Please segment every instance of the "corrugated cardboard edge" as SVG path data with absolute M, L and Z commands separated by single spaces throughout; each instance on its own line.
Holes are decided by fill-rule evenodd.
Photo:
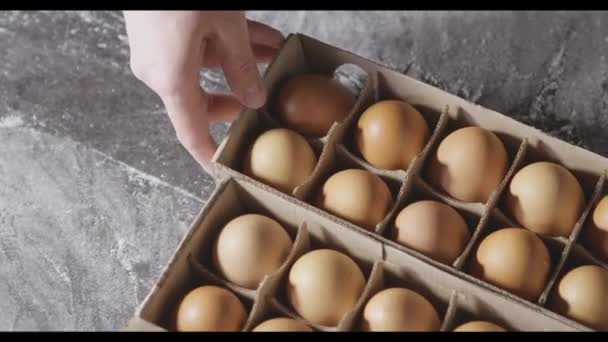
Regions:
M 217 197 L 221 195 L 222 191 L 229 182 L 224 180 L 218 182 L 215 189 L 190 226 L 187 232 L 178 245 L 173 255 L 167 264 L 163 268 L 158 279 L 148 293 L 142 302 L 137 307 L 134 315 L 127 325 L 124 329 L 141 329 L 141 331 L 168 331 L 141 318 L 142 311 L 145 305 L 156 293 L 162 286 L 165 280 L 169 275 L 169 271 L 178 260 L 180 255 L 185 252 L 185 247 L 195 233 L 195 229 L 201 222 L 211 208 L 209 204 L 214 203 Z
M 167 330 L 154 324 L 147 321 L 135 315 L 127 324 L 127 325 L 118 330 L 121 332 L 167 332 Z

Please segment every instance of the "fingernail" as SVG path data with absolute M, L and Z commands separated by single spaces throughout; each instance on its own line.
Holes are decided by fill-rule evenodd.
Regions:
M 266 100 L 266 94 L 264 89 L 260 83 L 256 82 L 257 83 L 253 85 L 245 92 L 245 101 L 248 106 L 252 108 L 259 108 L 263 106 Z

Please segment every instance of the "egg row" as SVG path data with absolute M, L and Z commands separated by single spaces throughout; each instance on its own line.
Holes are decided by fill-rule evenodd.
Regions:
M 432 182 L 453 197 L 465 202 L 486 202 L 492 192 L 496 189 L 508 171 L 508 154 L 500 139 L 492 132 L 476 127 L 467 127 L 453 132 L 441 143 L 433 161 L 431 176 Z M 431 138 L 431 128 L 429 123 L 419 110 L 407 102 L 396 99 L 385 99 L 377 102 L 366 108 L 357 120 L 353 136 L 358 155 L 370 164 L 381 169 L 394 170 L 406 170 L 414 158 L 420 154 Z M 343 122 L 354 107 L 355 97 L 337 81 L 325 75 L 317 74 L 300 74 L 287 80 L 279 90 L 271 109 L 273 117 L 277 117 L 282 124 L 300 138 L 288 137 L 294 140 L 294 147 L 301 151 L 306 149 L 305 138 L 315 138 L 326 135 L 333 124 Z M 314 161 L 311 151 L 289 157 L 277 138 L 277 146 L 282 146 L 276 151 L 267 151 L 287 158 L 271 158 L 288 164 L 292 162 L 300 169 L 312 171 Z M 299 178 L 294 176 L 293 181 L 285 184 L 288 193 L 307 177 Z M 248 159 L 255 161 L 257 159 L 255 151 Z M 268 171 L 278 178 L 287 176 Z M 267 141 L 272 138 L 262 135 L 262 141 Z M 258 147 L 257 152 L 262 153 L 263 147 Z M 299 161 L 300 156 L 306 157 Z M 266 170 L 259 170 L 264 174 Z
M 535 162 L 518 170 L 513 177 L 506 191 L 505 202 L 506 213 L 520 225 L 543 236 L 556 237 L 569 237 L 585 207 L 585 196 L 582 188 L 576 177 L 570 171 L 558 164 L 550 162 Z M 388 213 L 394 203 L 394 199 L 385 180 L 373 173 L 363 169 L 348 169 L 339 171 L 326 179 L 313 201 L 313 205 L 366 229 L 373 231 L 375 227 Z M 255 141 L 245 162 L 244 173 L 258 180 L 288 193 L 306 181 L 312 173 L 317 161 L 316 155 L 306 140 L 296 133 L 287 129 L 273 129 L 264 133 Z M 608 259 L 608 199 L 604 199 L 596 208 L 592 222 L 589 228 L 591 237 L 585 240 L 590 248 L 601 259 Z M 445 185 L 440 188 L 463 187 L 459 190 L 476 188 L 467 184 L 466 180 L 453 176 L 458 172 L 448 171 L 456 168 L 441 166 L 430 173 L 441 184 Z M 489 177 L 477 175 L 466 179 L 477 179 L 480 184 L 493 179 L 492 184 L 498 185 L 503 177 Z M 444 160 L 441 144 L 434 160 Z M 484 194 L 489 195 L 496 187 L 484 187 Z M 477 133 L 485 130 L 473 126 L 462 130 L 474 129 Z M 450 157 L 458 154 L 455 150 L 445 154 Z M 467 161 L 453 164 L 471 165 Z
M 383 290 L 374 295 L 367 303 L 363 311 L 358 330 L 372 332 L 428 332 L 439 331 L 440 323 L 438 313 L 429 301 L 424 297 L 416 292 L 406 288 L 395 287 Z M 187 293 L 181 301 L 178 308 L 176 329 L 180 332 L 237 332 L 243 329 L 248 316 L 246 308 L 238 297 L 229 289 L 213 285 L 204 285 L 196 288 Z M 311 332 L 315 331 L 308 325 L 300 320 L 285 316 L 276 316 L 260 323 L 253 328 L 251 332 Z M 457 332 L 506 332 L 506 329 L 494 323 L 487 321 L 476 320 L 459 325 L 452 331 Z
M 324 248 L 310 251 L 298 258 L 289 270 L 284 290 L 291 308 L 307 321 L 324 326 L 336 326 L 344 316 L 355 307 L 365 288 L 366 278 L 358 264 L 349 256 L 336 250 Z M 213 244 L 213 262 L 216 272 L 224 279 L 236 285 L 250 289 L 257 289 L 264 277 L 275 273 L 286 261 L 293 243 L 285 228 L 273 218 L 258 214 L 244 214 L 229 221 L 220 231 Z M 479 244 L 470 269 L 474 276 L 512 292 L 524 298 L 532 300 L 539 296 L 547 282 L 551 266 L 550 255 L 542 240 L 533 232 L 520 228 L 504 228 L 491 233 Z M 550 309 L 597 329 L 608 329 L 608 314 L 602 309 L 608 306 L 608 271 L 598 266 L 584 265 L 568 272 L 559 282 Z M 427 299 L 408 288 L 391 288 L 374 295 L 364 307 L 360 330 L 437 330 L 440 324 L 437 312 Z M 226 325 L 238 330 L 242 328 L 246 314 L 234 295 L 230 296 L 225 292 L 219 293 L 217 289 L 207 289 L 208 294 L 200 289 L 184 298 L 178 310 L 177 319 L 177 330 L 191 330 L 193 325 L 199 329 L 208 329 L 207 323 L 199 326 L 194 322 L 221 322 L 210 318 L 215 309 L 209 309 L 207 305 L 234 306 L 225 317 L 239 317 L 238 324 Z M 212 295 L 219 298 L 214 300 L 205 297 Z
M 273 109 L 287 128 L 269 129 L 256 138 L 245 157 L 243 173 L 288 194 L 311 177 L 319 158 L 306 139 L 326 134 L 331 124 L 345 119 L 354 103 L 354 97 L 335 80 L 322 75 L 306 74 L 292 77 L 281 90 Z M 441 141 L 431 157 L 427 179 L 432 186 L 455 199 L 467 203 L 485 203 L 498 188 L 509 170 L 509 157 L 503 143 L 494 132 L 480 127 L 464 127 L 451 132 Z M 577 178 L 567 168 L 552 162 L 533 162 L 517 171 L 506 188 L 504 211 L 518 224 L 543 236 L 568 238 L 585 208 L 585 194 Z M 413 158 L 420 154 L 430 137 L 430 129 L 424 117 L 416 108 L 401 100 L 383 100 L 369 106 L 359 117 L 355 132 L 355 140 L 359 155 L 373 166 L 386 169 L 406 169 Z M 383 180 L 367 171 L 347 170 L 336 174 L 326 180 L 315 201 L 315 205 L 364 228 L 371 230 L 384 218 L 394 201 Z M 584 243 L 600 258 L 608 261 L 608 218 L 605 223 L 600 219 L 600 224 L 590 224 L 590 237 Z M 604 211 L 608 205 L 598 206 L 598 210 Z M 315 134 L 310 127 L 318 128 Z

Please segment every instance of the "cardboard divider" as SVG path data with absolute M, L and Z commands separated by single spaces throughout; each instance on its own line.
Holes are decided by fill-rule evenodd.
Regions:
M 344 327 L 351 331 L 361 331 L 361 322 L 366 305 L 369 301 L 375 295 L 384 290 L 391 288 L 405 288 L 413 291 L 421 295 L 428 300 L 437 312 L 441 324 L 444 320 L 448 311 L 451 294 L 451 290 L 443 287 L 436 283 L 430 283 L 423 280 L 409 277 L 409 273 L 407 269 L 399 265 L 384 261 L 376 263 L 377 269 L 377 273 L 375 278 L 370 279 L 368 290 L 363 296 L 358 308 L 354 311 L 350 326 Z
M 284 82 L 288 79 L 299 74 L 310 72 L 319 72 L 325 74 L 332 74 L 339 70 L 343 73 L 349 69 L 341 66 L 351 64 L 368 73 L 364 86 L 359 94 L 355 94 L 356 98 L 355 104 L 344 121 L 348 121 L 359 108 L 372 91 L 372 78 L 369 69 L 362 68 L 355 63 L 344 61 L 344 63 L 332 63 L 326 60 L 309 61 L 302 48 L 300 40 L 292 39 L 285 42 L 281 54 L 268 67 L 265 72 L 263 81 L 268 90 L 270 97 L 265 106 L 258 110 L 245 110 L 231 127 L 228 137 L 221 144 L 213 159 L 215 169 L 219 166 L 219 170 L 213 172 L 218 176 L 226 172 L 236 177 L 250 177 L 243 174 L 243 167 L 242 162 L 246 153 L 246 146 L 250 146 L 257 136 L 268 129 L 283 127 L 281 123 L 275 116 L 272 106 L 274 101 L 273 97 Z M 331 130 L 326 136 L 319 138 L 307 138 L 317 156 L 318 164 L 323 152 L 323 148 L 327 144 Z M 342 134 L 341 123 L 335 123 L 333 129 L 337 135 Z M 303 191 L 296 188 L 292 194 L 298 198 Z M 290 67 L 286 69 L 277 66 L 285 63 L 289 60 Z M 300 186 L 306 189 L 305 183 Z
M 500 317 L 508 325 L 516 329 L 524 331 L 588 331 L 588 328 L 533 303 L 511 295 L 500 290 L 483 284 L 468 274 L 454 277 L 448 276 L 454 272 L 444 272 L 439 268 L 399 250 L 390 245 L 384 244 L 385 256 L 384 261 L 396 265 L 407 273 L 407 278 L 429 287 L 441 288 L 445 294 L 455 292 L 458 298 L 456 302 L 457 310 L 451 318 L 446 311 L 446 319 L 450 319 L 443 328 L 444 331 L 453 329 L 463 318 L 462 314 L 463 310 L 480 318 L 493 318 Z
M 501 223 L 502 226 L 507 227 L 519 227 L 520 225 L 507 216 L 506 215 L 500 208 L 496 207 L 492 210 L 492 216 L 496 221 L 497 222 Z
M 359 69 L 358 74 L 367 73 L 362 89 L 359 93 L 353 93 L 357 100 L 345 120 L 352 116 L 357 109 L 358 105 L 365 96 L 364 90 L 370 87 L 372 73 L 369 68 L 358 64 L 356 60 L 344 59 L 337 60 L 334 58 L 323 58 L 319 59 L 319 56 L 309 54 L 303 46 L 304 42 L 296 39 L 286 43 L 282 51 L 282 56 L 277 57 L 277 61 L 276 65 L 280 65 L 278 59 L 282 57 L 288 59 L 290 64 L 290 68 L 276 68 L 270 65 L 265 74 L 264 82 L 270 95 L 269 99 L 266 103 L 260 110 L 266 113 L 272 118 L 276 118 L 274 106 L 280 89 L 286 81 L 298 75 L 310 73 L 321 74 L 330 76 L 345 86 L 350 92 L 355 91 L 345 83 L 337 74 L 338 72 L 343 75 L 351 70 L 355 67 Z M 317 139 L 325 141 L 328 135 Z M 281 120 L 274 119 L 278 122 Z M 350 68 L 343 67 L 350 66 Z
M 401 181 L 405 179 L 408 174 L 405 170 L 389 170 L 378 168 L 370 164 L 364 160 L 356 156 L 343 145 L 337 144 L 335 149 L 339 150 L 339 154 L 343 155 L 345 159 L 347 159 L 359 167 L 367 170 L 372 171 L 376 174 L 397 181 Z M 417 160 L 415 158 L 410 165 L 414 164 Z
M 591 263 L 602 267 L 608 269 L 608 262 L 599 259 L 591 252 L 584 246 L 574 242 L 571 245 L 572 250 L 576 251 L 572 254 L 575 254 L 579 256 L 579 258 L 583 258 Z
M 299 200 L 306 201 L 319 183 L 318 179 L 322 176 L 327 169 L 331 168 L 335 158 L 337 141 L 340 141 L 345 133 L 345 127 L 352 118 L 354 114 L 360 109 L 371 95 L 373 88 L 373 75 L 368 80 L 354 106 L 351 112 L 342 123 L 334 123 L 326 136 L 316 141 L 322 144 L 323 148 L 318 159 L 317 165 L 308 179 L 302 184 L 294 189 L 293 196 Z
M 599 179 L 591 196 L 591 200 L 587 202 L 587 204 L 585 208 L 568 239 L 558 238 L 561 241 L 565 241 L 565 248 L 556 266 L 555 270 L 552 274 L 548 283 L 539 300 L 539 305 L 545 305 L 558 277 L 567 261 L 567 260 L 571 253 L 572 244 L 575 244 L 578 237 L 588 217 L 592 211 L 594 204 L 598 201 L 604 185 L 604 176 L 602 175 Z
M 362 157 L 356 144 L 355 137 L 355 132 L 360 117 L 368 108 L 377 103 L 384 100 L 398 100 L 403 101 L 411 105 L 418 110 L 423 117 L 429 129 L 429 137 L 422 151 L 415 157 L 421 161 L 425 160 L 435 142 L 446 127 L 448 106 L 439 107 L 437 102 L 428 103 L 424 102 L 419 102 L 409 99 L 406 92 L 399 88 L 393 88 L 384 81 L 386 80 L 375 72 L 372 84 L 374 91 L 362 104 L 350 119 L 344 123 L 344 129 L 345 131 L 339 142 L 353 157 L 381 172 L 394 173 L 409 171 L 415 161 L 412 161 L 406 170 L 385 170 L 373 166 Z
M 545 303 L 547 294 L 550 290 L 554 283 L 565 261 L 568 254 L 568 241 L 563 238 L 559 238 L 540 237 L 548 248 L 551 258 L 552 263 L 551 268 L 548 279 L 543 291 L 537 300 L 537 303 L 542 306 Z
M 264 295 L 260 295 L 257 302 L 259 303 L 257 311 L 251 313 L 250 318 L 243 331 L 247 332 L 251 332 L 257 327 L 265 321 L 277 318 L 291 318 L 296 319 L 308 325 L 307 322 L 296 317 L 292 317 L 289 312 L 285 312 L 281 307 L 277 306 L 272 297 Z M 314 327 L 309 326 L 313 330 L 314 332 Z
M 203 268 L 200 268 L 200 264 L 190 262 L 188 265 L 189 279 L 187 283 L 180 294 L 180 298 L 165 309 L 163 317 L 159 325 L 169 331 L 176 331 L 176 322 L 177 308 L 182 298 L 192 290 L 200 286 L 217 286 L 226 289 L 238 297 L 240 301 L 245 307 L 247 314 L 247 319 L 242 328 L 243 330 L 251 319 L 253 313 L 259 311 L 258 306 L 256 292 L 237 287 L 218 277 Z
M 205 267 L 202 262 L 197 259 L 194 255 L 190 254 L 188 259 L 190 266 L 195 274 L 205 279 L 221 286 L 229 289 L 233 292 L 237 294 L 250 299 L 254 299 L 256 297 L 257 289 L 248 289 L 237 285 L 232 283 L 213 272 L 212 270 Z
M 570 242 L 574 242 L 578 241 L 581 233 L 589 219 L 592 219 L 592 214 L 595 207 L 599 201 L 606 192 L 604 191 L 605 187 L 605 180 L 606 175 L 602 174 L 598 179 L 594 189 L 587 201 L 585 208 L 582 213 L 573 230 L 568 239 Z
M 528 317 L 510 314 L 508 310 L 498 307 L 490 302 L 482 300 L 473 294 L 457 293 L 455 297 L 454 309 L 454 315 L 451 321 L 446 325 L 445 330 L 451 332 L 462 325 L 468 323 L 475 321 L 483 321 L 495 324 L 509 332 L 513 332 L 552 331 L 552 329 L 543 326 L 529 319 Z
M 269 319 L 283 317 L 271 304 L 267 297 L 263 296 L 258 297 L 257 305 L 258 303 L 256 310 L 251 313 L 247 323 L 243 329 L 244 332 L 250 332 L 256 327 L 263 322 Z
M 315 191 L 315 187 L 318 183 L 319 175 L 324 173 L 332 164 L 335 157 L 335 141 L 339 128 L 339 124 L 334 124 L 330 129 L 329 133 L 325 139 L 323 149 L 318 160 L 317 165 L 308 179 L 302 184 L 294 189 L 293 196 L 298 199 L 304 201 L 309 197 L 311 193 Z
M 267 216 L 279 222 L 290 236 L 293 242 L 292 250 L 281 268 L 276 273 L 284 272 L 285 265 L 293 257 L 294 251 L 302 244 L 307 235 L 302 236 L 301 229 L 297 229 L 298 219 L 286 213 L 284 206 L 273 207 L 265 204 L 259 193 L 250 190 L 246 190 L 233 181 L 228 181 L 219 188 L 215 197 L 211 199 L 212 205 L 205 208 L 206 215 L 199 220 L 198 227 L 187 240 L 189 244 L 181 246 L 179 255 L 183 259 L 173 270 L 178 273 L 172 276 L 172 280 L 181 279 L 180 284 L 175 285 L 170 289 L 156 293 L 156 300 L 152 300 L 146 309 L 151 309 L 148 315 L 142 312 L 143 316 L 150 317 L 151 322 L 161 322 L 166 326 L 166 318 L 162 319 L 158 318 L 161 311 L 174 304 L 167 303 L 181 300 L 175 297 L 175 292 L 184 295 L 184 287 L 188 287 L 192 282 L 207 283 L 218 285 L 228 289 L 242 298 L 246 298 L 251 304 L 250 310 L 252 314 L 257 312 L 256 301 L 258 294 L 264 295 L 273 288 L 273 280 L 278 276 L 273 274 L 266 277 L 260 284 L 257 289 L 247 289 L 231 283 L 215 272 L 211 254 L 213 249 L 213 245 L 221 229 L 231 220 L 244 214 L 256 213 Z M 176 287 L 182 289 L 176 291 Z
M 443 321 L 441 325 L 440 331 L 444 332 L 448 331 L 450 330 L 448 330 L 453 323 L 452 322 L 456 319 L 456 315 L 458 312 L 457 304 L 457 300 L 458 292 L 452 290 L 452 294 L 450 298 L 447 310 Z
M 473 265 L 479 245 L 491 234 L 496 231 L 511 227 L 502 225 L 504 223 L 490 215 L 484 229 L 480 231 L 475 241 L 472 241 L 469 253 L 466 259 L 461 266 L 462 271 L 470 275 L 472 265 Z M 559 264 L 566 250 L 567 244 L 567 240 L 562 238 L 543 237 L 536 235 L 541 239 L 548 251 L 551 261 L 550 271 L 545 284 L 545 288 L 549 286 L 554 274 L 559 272 Z M 542 293 L 533 301 L 522 298 L 506 289 L 501 288 L 500 286 L 494 285 L 484 280 L 475 278 L 471 276 L 484 286 L 511 298 L 528 302 L 532 302 L 538 304 L 542 298 Z
M 252 179 L 253 181 L 275 188 L 271 185 L 267 184 L 244 172 L 245 163 L 246 157 L 251 149 L 255 140 L 262 134 L 270 129 L 280 128 L 279 124 L 266 114 L 260 111 L 249 111 L 244 114 L 245 117 L 242 121 L 242 126 L 247 126 L 247 130 L 243 132 L 239 130 L 229 136 L 224 145 L 223 150 L 230 153 L 217 153 L 215 163 L 221 165 L 224 170 L 237 177 L 244 177 Z M 317 159 L 317 163 L 309 177 L 310 178 L 317 168 L 322 157 L 324 148 L 324 141 L 313 139 L 306 139 Z M 298 186 L 292 191 L 291 195 L 295 195 L 297 191 Z
M 505 227 L 512 227 L 514 226 L 510 219 L 501 213 L 496 207 L 498 202 L 508 183 L 509 183 L 518 167 L 520 166 L 525 156 L 527 149 L 527 143 L 525 139 L 520 143 L 516 153 L 515 153 L 510 166 L 504 178 L 494 193 L 490 197 L 487 203 L 483 207 L 481 217 L 478 225 L 471 237 L 471 238 L 460 257 L 455 261 L 453 265 L 456 269 L 463 270 L 467 263 L 474 247 L 478 245 L 482 236 L 490 221 L 501 224 Z M 480 204 L 467 204 L 475 206 Z M 447 199 L 452 200 L 449 196 Z M 507 150 L 511 150 L 513 146 Z
M 318 172 L 313 175 L 307 186 L 306 192 L 301 194 L 301 200 L 306 202 L 311 205 L 316 207 L 317 196 L 321 190 L 325 181 L 337 172 L 352 168 L 366 170 L 380 177 L 388 187 L 391 193 L 393 205 L 383 220 L 376 225 L 375 230 L 378 230 L 381 226 L 385 225 L 392 212 L 395 208 L 395 204 L 404 189 L 406 174 L 391 174 L 381 173 L 376 169 L 353 158 L 351 154 L 345 153 L 345 149 L 338 145 L 336 145 L 333 139 L 326 146 L 323 162 L 319 164 Z M 364 227 L 360 227 L 339 217 L 332 215 L 342 221 L 346 224 L 368 234 L 374 233 Z M 325 211 L 319 208 L 319 210 Z
M 574 242 L 571 247 L 571 252 L 568 256 L 575 260 L 573 261 L 568 259 L 565 265 L 573 264 L 572 263 L 577 261 L 581 261 L 600 266 L 608 270 L 608 263 L 600 260 L 593 255 L 590 251 L 583 246 Z
M 568 239 L 572 240 L 577 235 L 580 228 L 576 228 L 586 216 L 589 203 L 593 198 L 597 187 L 602 178 L 601 171 L 595 172 L 586 169 L 585 165 L 575 165 L 565 157 L 559 151 L 551 149 L 543 143 L 538 141 L 534 142 L 534 139 L 528 139 L 526 152 L 518 166 L 514 170 L 511 180 L 520 170 L 529 165 L 538 162 L 552 162 L 564 167 L 572 173 L 580 184 L 584 194 L 584 208 L 581 212 L 577 221 Z M 511 181 L 509 181 L 501 192 L 497 203 L 497 207 L 501 212 L 518 226 L 523 226 L 513 217 L 512 217 L 507 209 L 506 202 L 508 190 Z
M 552 278 L 552 282 L 547 286 L 543 294 L 544 297 L 540 304 L 550 310 L 554 310 L 553 306 L 556 299 L 555 294 L 559 286 L 559 283 L 564 276 L 570 271 L 579 266 L 588 265 L 596 265 L 608 269 L 608 265 L 602 263 L 596 259 L 586 250 L 581 246 L 574 243 L 568 245 L 560 264 L 559 268 Z
M 497 194 L 509 176 L 509 171 L 512 171 L 521 158 L 522 148 L 525 149 L 526 145 L 525 140 L 503 132 L 497 131 L 479 124 L 473 117 L 463 112 L 462 108 L 458 108 L 454 111 L 447 111 L 450 115 L 446 127 L 437 138 L 437 140 L 432 149 L 421 172 L 420 176 L 434 191 L 443 196 L 448 197 L 451 201 L 464 203 L 472 205 L 476 205 L 482 207 L 487 205 L 492 201 L 492 197 Z M 430 178 L 432 164 L 438 149 L 442 142 L 452 133 L 459 129 L 467 127 L 479 127 L 487 130 L 495 134 L 502 143 L 507 153 L 508 163 L 507 171 L 498 187 L 485 203 L 467 203 L 454 198 L 440 189 L 434 186 Z
M 353 313 L 360 307 L 362 300 L 377 276 L 377 261 L 382 259 L 382 249 L 381 244 L 353 231 L 342 231 L 340 235 L 335 231 L 328 229 L 331 223 L 320 224 L 313 221 L 307 221 L 305 229 L 308 233 L 307 244 L 303 242 L 295 252 L 294 256 L 286 265 L 286 270 L 277 280 L 277 285 L 273 294 L 273 304 L 278 310 L 292 318 L 300 320 L 317 330 L 326 332 L 335 331 L 343 331 L 351 325 Z M 308 321 L 297 313 L 295 309 L 291 307 L 287 298 L 286 286 L 290 268 L 299 258 L 309 252 L 317 249 L 331 249 L 343 253 L 351 258 L 361 268 L 366 280 L 366 284 L 360 298 L 351 311 L 344 316 L 336 326 L 325 326 Z
M 364 290 L 356 305 L 341 321 L 337 326 L 336 331 L 342 332 L 347 331 L 352 331 L 355 326 L 357 322 L 357 316 L 363 309 L 366 303 L 365 298 L 368 298 L 370 293 L 372 293 L 377 287 L 382 278 L 383 270 L 381 261 L 376 261 L 373 266 L 371 273 L 367 282 Z
M 597 236 L 590 234 L 592 228 L 594 217 L 594 212 L 599 202 L 608 195 L 608 182 L 605 181 L 608 176 L 608 171 L 602 174 L 600 181 L 598 181 L 595 192 L 588 204 L 588 209 L 586 217 L 583 223 L 575 228 L 570 240 L 574 243 L 576 243 L 585 248 L 592 257 L 601 263 L 608 263 L 608 259 L 604 259 L 597 255 L 595 253 L 593 244 L 602 242 L 597 241 Z
M 218 209 L 217 216 L 213 215 L 208 220 L 201 223 L 199 227 L 199 232 L 198 239 L 192 241 L 191 250 L 188 257 L 190 264 L 194 266 L 194 269 L 201 273 L 210 273 L 207 277 L 215 277 L 221 281 L 225 281 L 216 270 L 212 261 L 213 257 L 214 244 L 219 234 L 225 225 L 233 219 L 245 214 L 258 214 L 266 216 L 278 222 L 283 227 L 290 237 L 292 242 L 292 248 L 284 264 L 292 257 L 295 249 L 303 238 L 300 225 L 296 220 L 285 218 L 284 212 L 280 210 L 271 211 L 261 200 L 255 197 L 252 193 L 245 190 L 236 183 L 231 182 L 224 191 L 224 196 L 219 198 L 214 204 L 214 207 L 221 208 L 221 215 Z M 234 284 L 226 285 L 235 291 L 247 295 L 248 293 L 252 295 L 259 290 L 264 282 L 263 282 L 255 289 L 246 289 Z
M 391 217 L 389 222 L 382 231 L 377 231 L 377 233 L 387 240 L 385 243 L 393 245 L 394 247 L 433 263 L 442 263 L 441 261 L 435 260 L 414 249 L 401 244 L 396 241 L 396 233 L 395 220 L 401 211 L 410 205 L 423 200 L 432 200 L 449 206 L 456 210 L 462 217 L 466 223 L 471 238 L 483 222 L 482 219 L 484 213 L 478 206 L 458 203 L 452 203 L 443 196 L 439 196 L 436 192 L 429 191 L 429 187 L 419 178 L 412 178 L 412 181 L 404 192 L 403 200 L 401 201 Z M 461 254 L 450 266 L 458 268 L 462 254 L 466 251 L 466 247 Z
M 218 276 L 206 268 L 194 257 L 190 253 L 189 260 L 190 266 L 196 275 L 202 279 L 206 280 L 206 284 L 216 285 L 227 289 L 238 296 L 248 309 L 248 317 L 242 329 L 244 332 L 252 324 L 251 322 L 255 317 L 259 315 L 263 304 L 260 300 L 260 292 L 253 290 L 247 289 L 231 283 L 228 281 Z M 262 289 L 264 285 L 264 279 L 260 285 Z
M 158 327 L 158 329 L 165 330 L 172 328 L 172 321 L 175 307 L 187 292 L 193 288 L 193 281 L 195 274 L 188 260 L 188 256 L 192 250 L 192 241 L 202 238 L 199 229 L 191 229 L 184 237 L 179 244 L 176 252 L 163 270 L 160 277 L 157 282 L 147 295 L 143 302 L 137 309 L 135 315 L 138 318 Z M 221 215 L 221 211 L 213 210 L 212 206 L 205 206 L 197 216 L 193 223 L 194 228 L 202 223 L 201 222 L 210 220 L 208 215 L 211 213 L 212 220 L 215 216 Z M 221 194 L 223 193 L 229 182 L 219 182 L 215 192 L 210 196 L 209 201 L 214 203 L 222 198 Z
M 582 246 L 575 243 L 573 243 L 568 246 L 568 250 L 566 251 L 564 261 L 560 268 L 559 272 L 556 276 L 553 283 L 547 290 L 545 302 L 541 304 L 549 310 L 554 311 L 557 299 L 556 292 L 558 290 L 560 281 L 562 280 L 564 276 L 574 269 L 581 266 L 590 265 L 600 266 L 608 272 L 608 264 L 602 262 L 598 260 Z M 582 325 L 589 329 L 594 329 L 581 322 L 576 322 L 576 320 L 572 320 L 572 321 Z

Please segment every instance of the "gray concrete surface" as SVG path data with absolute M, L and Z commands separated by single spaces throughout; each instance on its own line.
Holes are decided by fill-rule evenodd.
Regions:
M 158 98 L 131 76 L 128 64 L 129 54 L 122 15 L 118 12 L 1 12 L 0 17 L 0 201 L 0 330 L 115 330 L 122 326 L 148 291 L 192 219 L 211 192 L 214 184 L 180 147 Z M 285 33 L 302 32 L 382 63 L 478 103 L 504 113 L 575 144 L 608 157 L 608 17 L 603 12 L 495 12 L 382 12 L 250 12 L 250 17 L 274 25 Z M 206 72 L 205 85 L 216 90 L 226 90 L 219 73 Z M 216 126 L 213 133 L 219 139 L 225 134 L 226 126 Z

